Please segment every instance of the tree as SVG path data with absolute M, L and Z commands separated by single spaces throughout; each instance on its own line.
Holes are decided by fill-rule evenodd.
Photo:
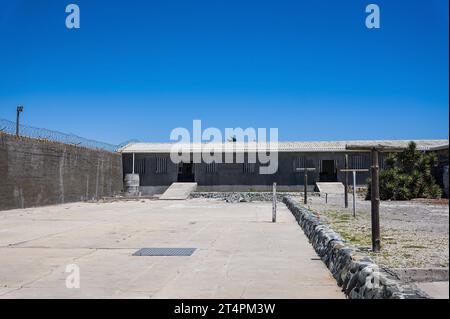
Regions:
M 386 169 L 380 171 L 379 177 L 380 181 L 380 200 L 408 200 L 414 198 L 440 198 L 442 194 L 441 188 L 437 185 L 432 173 L 432 169 L 436 166 L 438 161 L 435 153 L 424 153 L 417 150 L 417 146 L 414 142 L 410 142 L 407 148 L 401 152 L 389 155 L 385 161 Z M 365 199 L 370 199 L 371 187 L 370 178 L 368 184 L 368 192 Z

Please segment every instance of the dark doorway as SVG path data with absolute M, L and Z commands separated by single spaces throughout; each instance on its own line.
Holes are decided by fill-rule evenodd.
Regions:
M 180 163 L 178 167 L 178 177 L 177 181 L 180 182 L 195 182 L 194 168 L 194 164 L 192 163 Z
M 337 180 L 337 175 L 336 171 L 335 162 L 334 160 L 322 160 L 321 163 L 321 170 L 319 178 L 320 178 L 320 182 L 336 182 Z

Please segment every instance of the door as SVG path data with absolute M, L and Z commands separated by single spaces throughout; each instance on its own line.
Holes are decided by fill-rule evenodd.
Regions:
M 319 175 L 320 182 L 336 182 L 337 178 L 336 165 L 334 160 L 322 160 L 321 162 L 321 166 L 320 177 Z
M 194 168 L 194 164 L 192 163 L 180 163 L 178 169 L 178 182 L 195 182 Z

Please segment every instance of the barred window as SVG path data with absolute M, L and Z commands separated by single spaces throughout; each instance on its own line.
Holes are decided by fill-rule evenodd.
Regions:
M 248 173 L 250 174 L 255 173 L 255 169 L 256 165 L 255 163 L 244 163 L 243 166 L 243 171 L 244 173 Z
M 206 163 L 206 173 L 216 173 L 217 169 L 217 163 L 215 162 L 211 162 L 213 163 Z
M 293 161 L 293 171 L 296 172 L 297 172 L 297 168 L 305 168 L 306 166 L 306 162 L 305 157 L 295 157 Z
M 313 168 L 314 166 L 314 162 L 312 159 L 308 159 L 304 156 L 302 156 L 294 158 L 293 163 L 293 172 L 298 172 L 297 169 L 298 168 Z
M 157 157 L 156 160 L 156 174 L 163 174 L 167 173 L 167 158 L 163 157 Z
M 145 174 L 146 164 L 145 166 L 146 162 L 145 159 L 136 159 L 135 162 L 135 173 L 138 174 L 142 175 Z
M 367 157 L 362 155 L 353 155 L 351 158 L 351 168 L 358 169 L 364 169 L 368 168 Z

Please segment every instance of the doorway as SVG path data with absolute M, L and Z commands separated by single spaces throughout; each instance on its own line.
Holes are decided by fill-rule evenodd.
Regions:
M 180 182 L 195 182 L 194 165 L 193 163 L 180 163 L 178 167 L 178 176 L 177 181 Z
M 336 182 L 337 180 L 336 164 L 334 160 L 322 160 L 321 163 L 321 170 L 319 178 L 320 178 L 320 182 Z

